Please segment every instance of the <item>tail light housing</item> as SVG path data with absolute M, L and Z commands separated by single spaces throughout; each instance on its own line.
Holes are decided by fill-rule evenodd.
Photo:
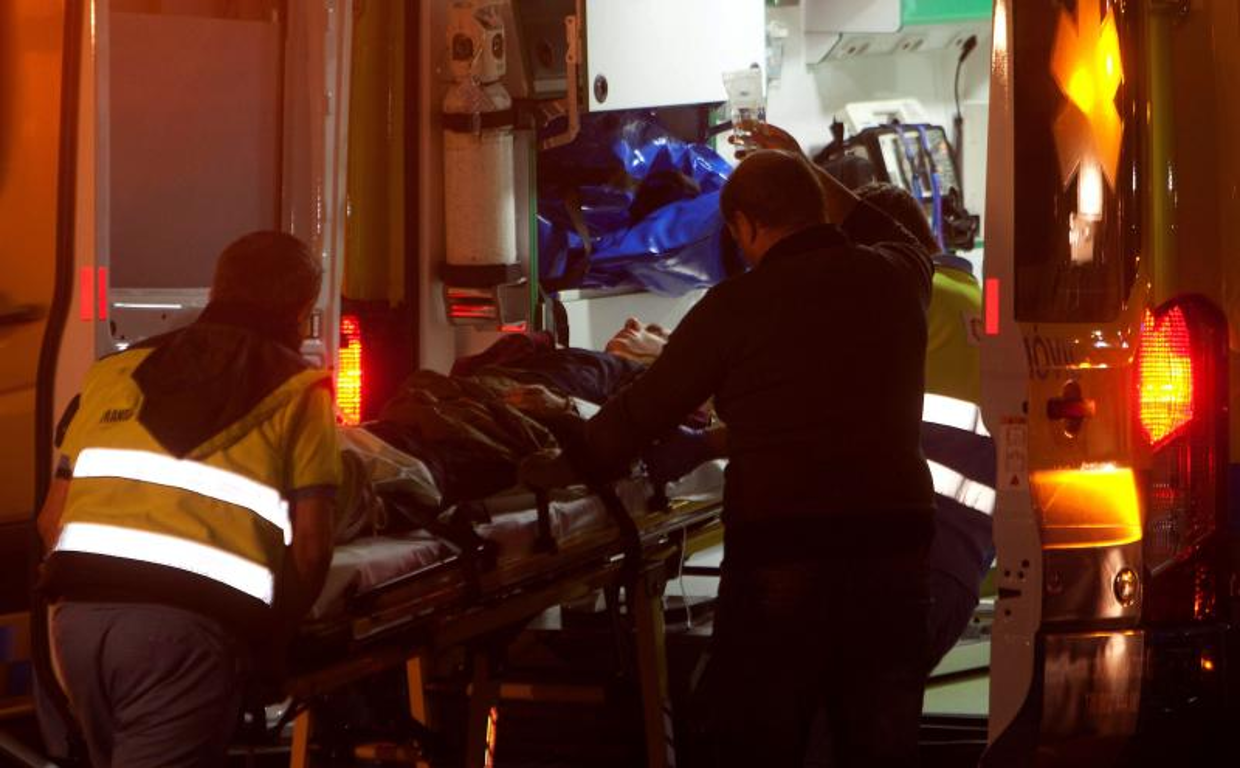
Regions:
M 1136 363 L 1140 427 L 1145 439 L 1155 447 L 1163 444 L 1185 429 L 1192 422 L 1194 405 L 1194 358 L 1188 324 L 1183 307 L 1175 306 L 1157 318 L 1148 310 L 1143 321 Z
M 363 340 L 361 324 L 358 316 L 346 315 L 341 318 L 340 337 L 335 386 L 338 420 L 345 425 L 360 425 L 362 412 L 364 391 L 363 364 Z
M 1145 482 L 1144 561 L 1148 573 L 1143 614 L 1152 623 L 1202 621 L 1217 618 L 1222 607 L 1219 597 L 1226 580 L 1224 549 L 1218 533 L 1225 531 L 1225 489 L 1227 457 L 1227 323 L 1221 312 L 1202 297 L 1185 297 L 1146 314 L 1142 324 L 1134 364 L 1136 433 L 1141 446 L 1149 453 Z

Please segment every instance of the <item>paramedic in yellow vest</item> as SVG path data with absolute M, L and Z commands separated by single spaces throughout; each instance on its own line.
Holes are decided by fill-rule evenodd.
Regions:
M 102 359 L 89 371 L 79 396 L 62 421 L 61 459 L 38 523 L 48 552 L 40 587 L 52 606 L 50 638 L 56 672 L 95 767 L 222 766 L 238 717 L 250 651 L 263 637 L 279 636 L 309 609 L 322 586 L 331 557 L 333 495 L 340 475 L 329 374 L 306 364 L 299 352 L 302 330 L 320 289 L 322 266 L 302 242 L 287 234 L 259 231 L 228 245 L 218 261 L 209 304 L 194 324 Z
M 927 579 L 932 602 L 929 613 L 931 668 L 955 645 L 973 617 L 979 598 L 981 585 L 995 558 L 991 521 L 995 503 L 995 454 L 993 442 L 982 422 L 979 408 L 980 388 L 979 331 L 983 294 L 967 260 L 941 250 L 922 206 L 905 189 L 885 183 L 873 183 L 856 190 L 859 197 L 893 217 L 937 256 L 928 313 L 925 396 L 922 423 L 922 447 L 934 481 L 936 500 L 935 533 L 927 559 Z

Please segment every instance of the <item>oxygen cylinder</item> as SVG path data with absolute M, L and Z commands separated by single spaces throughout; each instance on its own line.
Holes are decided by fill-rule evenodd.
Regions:
M 443 101 L 446 233 L 446 260 L 450 266 L 484 266 L 516 264 L 516 205 L 514 185 L 514 116 L 511 97 L 500 81 L 506 70 L 506 42 L 499 8 L 493 4 L 459 0 L 452 5 L 448 28 L 449 56 L 452 81 Z

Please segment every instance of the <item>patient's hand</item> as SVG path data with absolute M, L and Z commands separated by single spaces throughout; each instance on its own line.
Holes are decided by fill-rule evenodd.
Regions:
M 553 392 L 545 386 L 540 385 L 517 386 L 504 393 L 504 401 L 509 405 L 535 418 L 548 418 L 573 413 L 574 409 L 571 399 Z
M 721 430 L 698 430 L 682 427 L 677 428 L 643 451 L 642 457 L 651 480 L 656 483 L 665 483 L 677 480 L 707 461 L 722 457 L 726 451 L 726 434 Z

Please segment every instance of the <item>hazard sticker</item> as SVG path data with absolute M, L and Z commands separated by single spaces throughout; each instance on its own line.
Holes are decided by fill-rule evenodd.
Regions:
M 1025 490 L 1027 486 L 1028 462 L 1028 449 L 1027 445 L 1028 429 L 1025 419 L 1015 417 L 1004 419 L 997 436 L 998 472 L 998 490 Z

